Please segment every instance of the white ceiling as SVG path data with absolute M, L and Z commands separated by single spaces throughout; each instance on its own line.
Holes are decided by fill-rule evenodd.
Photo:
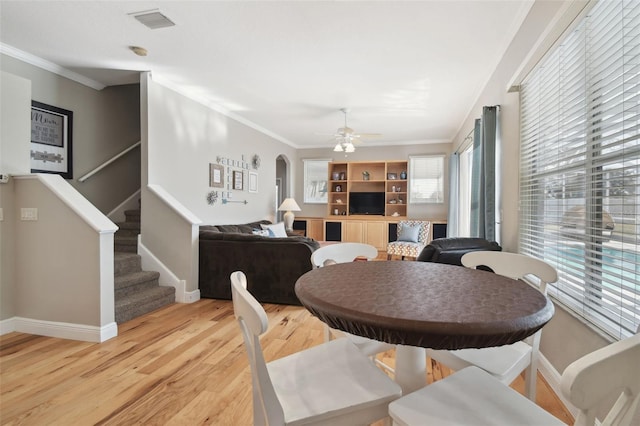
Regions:
M 68 69 L 105 85 L 124 84 L 139 80 L 137 71 L 151 70 L 153 78 L 207 103 L 213 103 L 297 148 L 333 146 L 329 138 L 315 133 L 331 133 L 343 125 L 342 107 L 350 108 L 349 124 L 356 132 L 381 133 L 382 137 L 367 141 L 368 145 L 451 142 L 532 4 L 532 0 L 353 1 L 6 1 L 0 3 L 0 41 L 4 52 L 17 49 Z M 173 27 L 150 30 L 129 14 L 156 8 L 177 24 Z M 148 56 L 139 58 L 128 48 L 133 45 L 147 48 Z

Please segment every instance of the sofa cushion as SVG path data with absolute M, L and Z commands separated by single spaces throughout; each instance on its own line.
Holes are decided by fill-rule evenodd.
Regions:
M 288 237 L 283 222 L 278 222 L 280 223 L 272 224 L 261 224 L 261 229 L 269 231 L 269 236 L 272 237 L 280 238 L 284 238 Z

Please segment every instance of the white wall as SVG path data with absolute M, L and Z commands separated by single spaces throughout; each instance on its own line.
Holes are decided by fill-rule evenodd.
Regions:
M 30 112 L 31 86 L 29 80 L 18 77 L 3 71 L 0 75 L 0 128 L 0 173 L 19 174 L 28 173 L 30 169 L 29 152 L 29 145 L 14 142 L 29 140 L 30 134 Z M 15 316 L 14 290 L 16 257 L 15 256 L 15 245 L 16 236 L 14 224 L 15 217 L 13 208 L 14 202 L 14 181 L 4 184 L 0 183 L 0 206 L 3 218 L 0 222 L 0 321 Z
M 19 174 L 30 173 L 29 143 L 15 143 L 19 141 L 30 141 L 30 117 L 29 113 L 31 105 L 31 84 L 29 80 L 2 71 L 0 75 L 0 122 L 13 124 L 0 126 L 0 173 Z

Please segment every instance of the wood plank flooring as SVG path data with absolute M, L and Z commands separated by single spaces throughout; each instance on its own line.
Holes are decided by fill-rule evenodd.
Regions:
M 0 425 L 252 425 L 251 378 L 241 335 L 233 314 L 231 301 L 204 299 L 192 304 L 174 304 L 120 325 L 119 336 L 101 344 L 81 342 L 16 333 L 0 336 Z M 272 360 L 321 343 L 323 339 L 322 323 L 301 307 L 278 305 L 264 305 L 269 317 L 270 329 L 261 339 L 266 359 Z M 538 382 L 538 404 L 570 425 L 573 421 L 571 415 L 539 375 Z M 429 374 L 437 379 L 450 373 L 437 365 Z M 380 356 L 389 364 L 393 364 L 393 350 Z M 512 385 L 522 393 L 523 380 L 519 379 Z

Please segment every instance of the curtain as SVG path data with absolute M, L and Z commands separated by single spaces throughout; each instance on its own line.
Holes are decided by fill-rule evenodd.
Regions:
M 458 223 L 459 211 L 460 205 L 459 201 L 460 197 L 459 184 L 460 158 L 458 152 L 453 152 L 450 158 L 449 171 L 449 203 L 447 227 L 447 237 L 455 237 L 459 236 Z
M 499 242 L 499 238 L 496 234 L 496 189 L 497 181 L 496 168 L 497 122 L 498 106 L 484 106 L 482 114 L 482 118 L 475 121 L 474 131 L 472 177 L 471 200 L 471 236 Z

